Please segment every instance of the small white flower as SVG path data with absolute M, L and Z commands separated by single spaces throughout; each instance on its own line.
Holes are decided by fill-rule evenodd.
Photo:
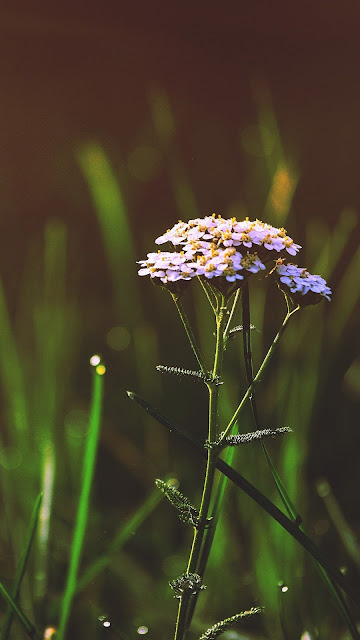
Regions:
M 260 258 L 264 260 L 269 259 L 266 252 L 273 251 L 280 252 L 285 251 L 294 256 L 301 247 L 288 236 L 285 229 L 274 227 L 259 220 L 251 221 L 247 219 L 239 222 L 236 218 L 226 219 L 214 214 L 201 219 L 197 218 L 185 223 L 180 221 L 155 241 L 158 245 L 169 241 L 175 246 L 181 245 L 185 248 L 193 243 L 208 241 L 220 248 L 243 246 L 247 249 L 251 249 L 255 244 L 261 252 Z

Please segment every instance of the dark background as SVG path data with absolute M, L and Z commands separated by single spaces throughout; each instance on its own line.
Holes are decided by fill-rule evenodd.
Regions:
M 181 183 L 191 186 L 188 216 L 216 213 L 263 218 L 269 186 L 265 155 L 245 148 L 242 135 L 262 117 L 276 128 L 287 163 L 293 168 L 298 180 L 287 228 L 295 241 L 305 245 L 310 235 L 319 252 L 344 210 L 352 212 L 353 230 L 329 281 L 335 292 L 359 243 L 360 87 L 360 8 L 357 2 L 176 2 L 155 0 L 146 2 L 1 3 L 0 12 L 0 269 L 11 320 L 18 329 L 27 271 L 42 252 L 44 229 L 51 219 L 66 225 L 68 238 L 66 287 L 70 298 L 79 308 L 68 364 L 64 406 L 57 409 L 58 430 L 69 407 L 87 407 L 90 393 L 88 357 L 100 349 L 108 367 L 103 429 L 94 494 L 93 528 L 103 519 L 99 545 L 105 548 L 120 513 L 123 519 L 144 496 L 156 476 L 173 470 L 181 474 L 188 459 L 198 464 L 184 448 L 168 442 L 159 426 L 153 447 L 150 425 L 145 433 L 136 408 L 126 404 L 125 388 L 136 388 L 189 423 L 191 402 L 176 409 L 169 398 L 174 387 L 158 385 L 144 358 L 135 371 L 132 352 L 113 353 L 104 339 L 111 326 L 125 324 L 132 335 L 132 317 L 145 323 L 142 329 L 153 348 L 149 362 L 159 354 L 160 361 L 188 366 L 184 340 L 173 335 L 180 331 L 174 311 L 164 303 L 159 314 L 160 293 L 145 282 L 139 283 L 144 307 L 134 313 L 131 299 L 122 300 L 119 309 L 92 198 L 77 159 L 77 150 L 88 143 L 102 146 L 122 190 L 136 249 L 130 263 L 124 260 L 118 282 L 128 282 L 136 261 L 154 249 L 153 239 L 186 214 L 186 196 L 181 207 L 175 192 Z M 331 479 L 354 527 L 359 528 L 359 510 L 354 488 L 357 483 L 357 429 L 359 402 L 359 369 L 355 369 L 353 386 L 346 391 L 345 374 L 359 354 L 359 302 L 335 344 L 324 346 L 323 366 L 326 377 L 310 418 L 312 452 L 302 466 L 310 487 L 321 474 Z M 158 563 L 163 551 L 161 538 L 155 531 L 128 551 L 164 582 Z M 155 98 L 170 104 L 173 121 L 172 133 L 162 146 L 157 142 L 151 114 Z M 152 176 L 134 171 L 134 151 L 145 148 L 157 149 Z M 71 522 L 66 501 L 67 480 L 60 478 L 54 519 L 66 522 L 70 540 Z M 93 598 L 114 608 L 118 584 L 112 575 Z M 170 527 L 166 553 L 184 541 L 174 523 Z M 89 532 L 88 555 L 97 553 L 98 536 Z M 56 543 L 60 569 L 52 568 L 57 580 L 67 564 Z M 128 625 L 126 602 L 132 598 L 121 582 L 124 615 Z M 31 361 L 27 335 L 18 337 Z M 272 336 L 279 312 L 270 310 Z M 182 480 L 189 491 L 197 471 Z M 124 428 L 121 438 L 116 430 L 120 412 Z

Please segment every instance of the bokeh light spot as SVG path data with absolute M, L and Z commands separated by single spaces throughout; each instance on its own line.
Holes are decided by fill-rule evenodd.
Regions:
M 106 367 L 103 365 L 99 364 L 96 368 L 96 373 L 99 375 L 104 375 L 106 371 Z
M 110 620 L 109 620 L 107 615 L 100 615 L 99 617 L 98 615 L 98 620 L 102 625 L 103 627 L 108 628 L 112 625 L 111 624 Z
M 283 215 L 288 212 L 297 183 L 297 178 L 295 174 L 290 171 L 289 167 L 284 165 L 280 165 L 275 172 L 269 196 L 269 201 L 275 213 L 279 216 Z
M 95 354 L 90 358 L 90 364 L 95 367 L 100 363 L 101 359 L 99 355 Z
M 4 448 L 0 450 L 0 466 L 8 470 L 12 470 L 17 469 L 21 465 L 23 458 L 22 454 L 18 448 L 10 446 Z
M 108 346 L 112 349 L 116 351 L 120 351 L 124 350 L 129 346 L 131 338 L 130 333 L 126 327 L 120 326 L 115 326 L 110 329 L 107 334 L 106 339 Z
M 130 154 L 127 162 L 129 173 L 135 178 L 143 182 L 148 182 L 155 178 L 159 170 L 161 162 L 161 156 L 159 151 L 153 147 L 143 146 L 137 146 Z
M 323 479 L 317 482 L 316 487 L 319 497 L 325 498 L 326 497 L 330 494 L 331 490 L 330 485 L 327 480 Z
M 144 635 L 148 633 L 148 627 L 144 626 L 139 626 L 137 630 L 137 633 L 140 635 Z

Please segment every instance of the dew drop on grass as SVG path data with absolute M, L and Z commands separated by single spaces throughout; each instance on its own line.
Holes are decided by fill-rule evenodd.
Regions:
M 107 628 L 111 626 L 111 622 L 109 621 L 108 616 L 104 615 L 97 616 L 100 623 L 101 623 L 103 627 Z

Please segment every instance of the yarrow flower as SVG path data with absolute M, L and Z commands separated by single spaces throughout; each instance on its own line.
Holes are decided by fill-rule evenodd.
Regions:
M 199 247 L 205 248 L 212 244 L 218 247 L 245 247 L 245 251 L 251 249 L 256 250 L 261 260 L 270 259 L 269 250 L 278 252 L 285 251 L 294 257 L 301 247 L 290 238 L 284 228 L 276 228 L 259 220 L 251 221 L 247 218 L 243 221 L 239 221 L 234 217 L 230 219 L 225 219 L 220 215 L 213 214 L 202 219 L 198 218 L 191 220 L 187 223 L 180 221 L 164 234 L 156 239 L 156 244 L 162 244 L 169 241 L 175 246 L 179 245 L 188 246 L 194 243 Z
M 170 242 L 181 251 L 175 252 L 167 252 L 149 253 L 147 259 L 139 261 L 141 268 L 138 275 L 150 275 L 154 282 L 167 287 L 173 292 L 179 291 L 182 285 L 196 276 L 201 276 L 211 281 L 212 285 L 224 292 L 228 292 L 230 288 L 229 283 L 233 283 L 232 291 L 239 286 L 246 276 L 266 269 L 265 262 L 272 258 L 272 252 L 295 255 L 301 247 L 291 239 L 283 228 L 279 229 L 258 220 L 253 222 L 249 220 L 239 221 L 235 218 L 227 219 L 214 215 L 203 218 L 197 218 L 186 223 L 181 221 L 154 241 L 159 245 Z
M 316 304 L 324 298 L 330 301 L 331 291 L 326 282 L 321 276 L 311 274 L 304 268 L 299 267 L 294 264 L 291 263 L 287 264 L 278 264 L 276 270 L 279 277 L 278 285 L 282 290 L 291 295 L 295 302 L 301 306 L 304 306 Z

